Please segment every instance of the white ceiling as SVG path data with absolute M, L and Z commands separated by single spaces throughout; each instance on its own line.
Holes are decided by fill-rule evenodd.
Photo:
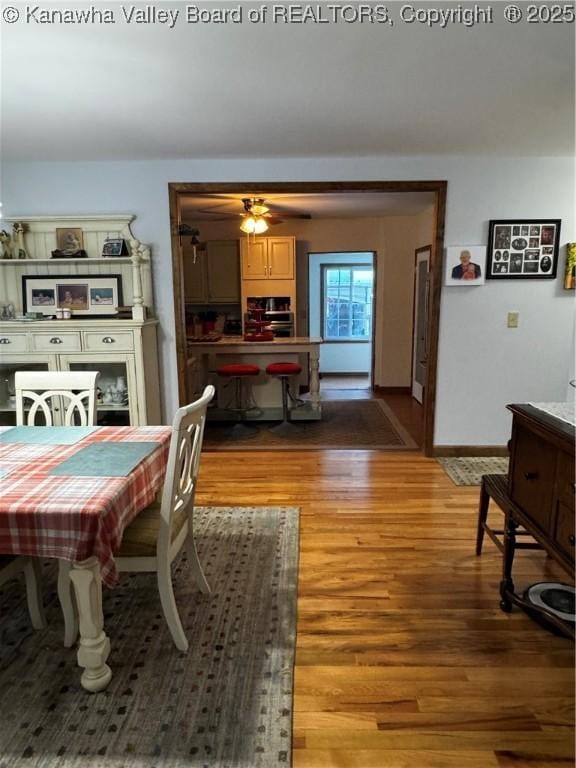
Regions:
M 92 3 L 93 7 L 115 10 L 115 25 L 68 25 L 28 23 L 2 24 L 2 135 L 4 158 L 52 160 L 204 157 L 353 156 L 380 154 L 429 154 L 564 155 L 574 151 L 574 24 L 508 24 L 502 18 L 503 3 L 493 2 L 495 23 L 468 28 L 456 24 L 443 29 L 399 22 L 400 3 L 389 3 L 395 26 L 362 23 L 295 24 L 186 24 L 183 18 L 185 3 L 158 2 L 148 7 L 179 8 L 182 16 L 172 31 L 160 25 L 128 25 L 122 21 L 120 2 Z M 87 7 L 86 2 L 52 3 L 40 7 L 61 8 Z M 207 3 L 210 8 L 234 8 L 234 3 Z M 259 7 L 262 3 L 243 3 L 245 15 L 249 6 Z M 11 2 L 25 15 L 23 3 Z M 441 7 L 456 7 L 457 3 L 440 3 Z

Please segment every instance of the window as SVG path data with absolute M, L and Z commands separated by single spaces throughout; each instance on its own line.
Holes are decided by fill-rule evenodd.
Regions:
M 373 285 L 373 269 L 371 265 L 339 266 L 324 267 L 323 272 L 323 339 L 330 341 L 370 341 L 372 329 Z

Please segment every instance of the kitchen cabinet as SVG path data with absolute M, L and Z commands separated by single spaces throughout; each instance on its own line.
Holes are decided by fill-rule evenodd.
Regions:
M 140 426 L 161 423 L 156 340 L 157 321 L 72 320 L 28 322 L 11 321 L 0 323 L 0 341 L 2 353 L 0 359 L 0 425 L 14 425 L 16 419 L 14 381 L 15 372 L 21 370 L 99 370 L 97 417 L 99 424 Z M 58 413 L 54 422 L 58 425 Z
M 208 241 L 204 250 L 198 249 L 196 260 L 194 261 L 192 246 L 185 245 L 183 249 L 184 267 L 184 285 L 186 302 L 192 304 L 231 304 L 240 302 L 240 270 L 238 244 L 236 239 L 226 241 Z
M 291 236 L 283 237 L 258 237 L 242 239 L 240 245 L 243 280 L 295 280 L 295 238 Z

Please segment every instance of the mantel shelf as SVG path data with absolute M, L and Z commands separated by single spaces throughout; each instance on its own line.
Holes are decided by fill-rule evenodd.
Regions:
M 46 259 L 0 259 L 0 265 L 24 266 L 30 264 L 92 264 L 115 263 L 129 263 L 131 259 L 130 255 L 121 257 L 104 257 L 70 258 L 58 259 L 54 258 Z

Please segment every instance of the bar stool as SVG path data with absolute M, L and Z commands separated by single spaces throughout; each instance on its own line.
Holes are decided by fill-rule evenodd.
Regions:
M 290 379 L 298 375 L 302 372 L 302 368 L 298 363 L 288 362 L 278 362 L 269 364 L 266 368 L 266 373 L 271 376 L 278 378 L 281 382 L 282 392 L 282 422 L 271 428 L 270 431 L 280 435 L 290 435 L 296 428 L 289 418 L 290 413 L 289 404 L 289 398 L 292 402 L 296 402 L 296 398 L 294 398 L 290 392 Z
M 259 366 L 253 364 L 241 363 L 233 363 L 220 366 L 217 370 L 218 376 L 229 379 L 234 388 L 233 407 L 226 406 L 227 410 L 237 415 L 237 421 L 233 428 L 230 430 L 229 435 L 232 439 L 244 439 L 255 436 L 258 432 L 256 428 L 243 424 L 242 420 L 250 410 L 254 410 L 254 406 L 245 407 L 243 400 L 243 381 L 246 377 L 253 376 L 257 376 L 260 372 Z

